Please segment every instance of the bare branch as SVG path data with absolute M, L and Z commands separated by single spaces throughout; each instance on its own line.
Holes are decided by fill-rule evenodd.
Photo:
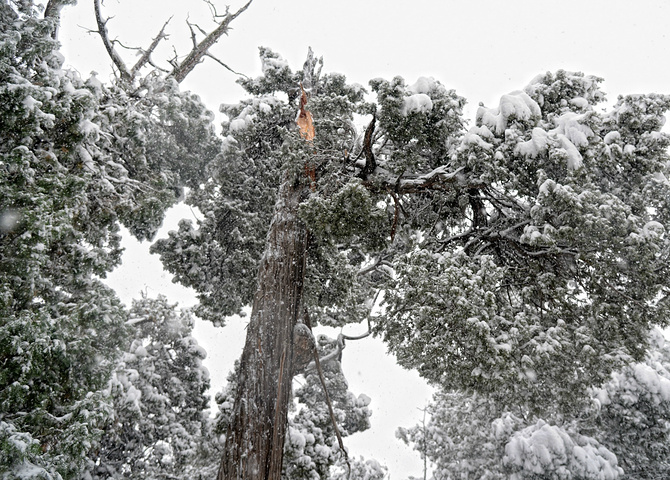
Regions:
M 165 30 L 167 26 L 173 17 L 170 17 L 165 23 L 158 34 L 153 40 L 148 49 L 144 52 L 140 58 L 130 71 L 131 76 L 135 76 L 139 71 L 142 68 L 147 64 L 153 65 L 150 60 L 151 60 L 151 55 L 158 45 L 162 39 L 167 38 L 167 35 L 165 34 Z
M 226 15 L 217 28 L 204 38 L 187 56 L 182 62 L 177 65 L 171 75 L 180 84 L 208 52 L 209 48 L 215 44 L 221 36 L 227 33 L 229 28 L 230 23 L 249 7 L 253 0 L 250 0 L 235 13 Z
M 319 378 L 323 388 L 331 420 L 338 442 L 338 444 L 343 455 L 348 469 L 348 473 L 347 478 L 350 478 L 351 472 L 351 466 L 349 461 L 348 454 L 344 446 L 341 434 L 338 427 L 324 376 L 320 363 L 319 355 L 317 349 L 314 349 L 314 362 L 315 362 Z
M 191 34 L 191 39 L 194 50 L 196 48 L 198 44 L 196 34 L 194 30 L 194 24 L 190 23 L 190 22 L 187 18 L 186 22 Z M 201 32 L 203 30 L 198 27 Z M 203 32 L 205 35 L 206 37 L 206 33 Z
M 226 64 L 216 57 L 209 53 L 206 53 L 205 57 L 206 56 L 212 59 L 218 63 L 232 73 L 236 74 L 237 75 L 242 76 L 246 78 L 250 78 L 248 76 L 242 73 L 238 72 L 234 70 Z
M 209 7 L 211 12 L 214 19 L 221 18 L 225 17 L 229 12 L 229 6 L 226 6 L 226 12 L 222 15 L 218 14 L 217 8 L 211 0 L 204 0 L 204 1 L 208 6 Z
M 157 70 L 163 72 L 167 74 L 171 72 L 170 71 L 157 65 L 150 59 L 147 62 L 148 64 Z
M 132 82 L 132 77 L 123 61 L 116 50 L 114 49 L 113 44 L 109 39 L 106 24 L 109 19 L 103 20 L 100 9 L 100 0 L 94 0 L 94 5 L 96 20 L 98 28 L 97 32 L 100 36 L 107 51 L 112 61 L 118 70 L 121 79 L 129 83 Z

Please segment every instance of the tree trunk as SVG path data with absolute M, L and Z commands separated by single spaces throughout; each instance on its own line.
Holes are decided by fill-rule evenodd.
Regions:
M 302 300 L 307 240 L 307 231 L 296 215 L 304 186 L 286 179 L 282 184 L 266 243 L 266 249 L 260 266 L 258 285 L 241 361 L 239 383 L 231 422 L 228 428 L 222 461 L 217 480 L 280 480 L 282 463 L 288 408 L 291 396 L 293 353 L 292 337 Z

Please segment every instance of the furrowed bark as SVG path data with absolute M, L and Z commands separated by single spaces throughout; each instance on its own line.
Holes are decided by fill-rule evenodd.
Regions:
M 258 284 L 240 367 L 240 375 L 232 418 L 227 433 L 223 456 L 217 480 L 280 480 L 288 409 L 291 396 L 293 361 L 293 330 L 299 316 L 302 301 L 307 241 L 307 231 L 296 215 L 305 186 L 289 180 L 280 187 L 279 197 L 266 242 L 266 250 L 260 265 Z

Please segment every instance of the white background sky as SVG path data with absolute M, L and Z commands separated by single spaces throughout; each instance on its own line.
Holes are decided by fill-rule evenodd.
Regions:
M 603 107 L 610 107 L 622 93 L 670 92 L 670 0 L 478 0 L 407 1 L 391 0 L 256 0 L 233 24 L 233 30 L 211 51 L 232 68 L 249 76 L 260 75 L 257 46 L 267 46 L 284 56 L 295 69 L 302 67 L 308 46 L 325 59 L 324 71 L 345 73 L 350 81 L 366 85 L 371 78 L 403 76 L 410 85 L 419 76 L 433 76 L 469 100 L 466 112 L 471 119 L 479 102 L 495 107 L 501 95 L 524 87 L 536 74 L 563 69 L 601 76 L 609 99 Z M 385 354 L 379 341 L 367 340 L 349 345 L 344 353 L 343 364 L 352 391 L 372 396 L 373 429 L 344 440 L 352 456 L 374 457 L 388 466 L 392 480 L 404 479 L 409 475 L 422 476 L 422 461 L 393 437 L 396 427 L 417 424 L 431 393 L 415 374 L 398 368 Z M 200 0 L 105 0 L 105 12 L 116 17 L 109 22 L 110 35 L 128 45 L 146 47 L 168 17 L 175 15 L 167 29 L 171 36 L 164 49 L 156 53 L 155 60 L 169 58 L 172 44 L 182 56 L 189 50 L 188 30 L 184 22 L 187 15 L 207 28 L 208 9 Z M 161 293 L 184 306 L 194 305 L 192 294 L 170 283 L 170 275 L 162 271 L 158 259 L 148 254 L 148 245 L 127 239 L 124 263 L 109 279 L 126 303 L 145 289 L 151 297 Z M 78 6 L 64 8 L 61 34 L 67 66 L 78 69 L 85 78 L 94 69 L 103 82 L 110 78 L 110 63 L 98 37 L 86 33 L 85 28 L 95 29 L 92 0 L 80 0 Z M 217 330 L 201 323 L 195 334 L 210 355 L 206 362 L 217 390 L 241 349 L 245 320 L 231 320 L 226 328 Z M 234 82 L 236 77 L 209 59 L 189 76 L 181 86 L 197 93 L 214 112 L 220 104 L 237 102 L 244 92 Z M 175 227 L 179 217 L 193 218 L 193 212 L 182 206 L 173 210 L 160 235 Z M 244 3 L 238 0 L 230 0 L 233 11 Z M 226 1 L 213 0 L 223 12 Z M 132 53 L 125 53 L 130 65 L 135 58 Z M 351 334 L 362 331 L 351 326 Z

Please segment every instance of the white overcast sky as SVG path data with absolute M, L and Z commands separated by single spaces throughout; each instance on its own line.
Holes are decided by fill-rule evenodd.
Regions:
M 233 24 L 233 30 L 211 52 L 232 68 L 249 76 L 259 76 L 258 46 L 268 46 L 285 57 L 294 68 L 301 68 L 309 46 L 324 59 L 324 70 L 343 73 L 352 81 L 366 86 L 370 78 L 402 76 L 411 84 L 420 76 L 433 76 L 468 100 L 467 113 L 471 119 L 479 102 L 495 107 L 501 95 L 524 87 L 536 74 L 563 69 L 601 76 L 609 99 L 604 107 L 612 106 L 618 95 L 629 93 L 670 93 L 670 0 L 478 0 L 407 1 L 391 0 L 256 0 Z M 373 457 L 387 465 L 393 479 L 404 479 L 409 475 L 422 476 L 422 464 L 415 454 L 393 438 L 396 427 L 416 424 L 431 393 L 415 374 L 398 369 L 383 353 L 384 348 L 377 340 L 348 345 L 342 362 L 352 391 L 372 396 L 373 429 L 345 440 L 351 455 Z M 147 46 L 168 17 L 175 15 L 167 29 L 171 36 L 154 60 L 171 56 L 173 43 L 181 56 L 189 51 L 188 31 L 184 21 L 187 15 L 207 29 L 208 8 L 200 0 L 105 0 L 105 11 L 114 18 L 108 24 L 111 36 L 133 46 Z M 162 272 L 158 260 L 148 254 L 148 243 L 140 245 L 128 239 L 124 265 L 109 278 L 125 302 L 146 289 L 151 296 L 161 293 L 185 306 L 193 305 L 193 295 L 170 284 L 170 275 Z M 103 81 L 110 77 L 109 61 L 98 37 L 85 32 L 85 28 L 95 29 L 91 0 L 79 0 L 79 6 L 64 9 L 60 36 L 67 64 L 86 76 L 94 69 Z M 199 324 L 196 334 L 209 353 L 207 365 L 218 389 L 234 358 L 240 355 L 245 320 L 232 322 L 220 332 Z M 181 86 L 198 93 L 213 112 L 222 103 L 236 102 L 244 92 L 234 83 L 236 77 L 209 59 L 191 74 Z M 184 206 L 174 209 L 163 231 L 174 229 L 178 218 L 194 214 Z M 232 11 L 240 7 L 243 1 L 230 0 Z M 226 1 L 213 0 L 223 12 Z M 129 64 L 135 58 L 132 53 L 125 53 Z

